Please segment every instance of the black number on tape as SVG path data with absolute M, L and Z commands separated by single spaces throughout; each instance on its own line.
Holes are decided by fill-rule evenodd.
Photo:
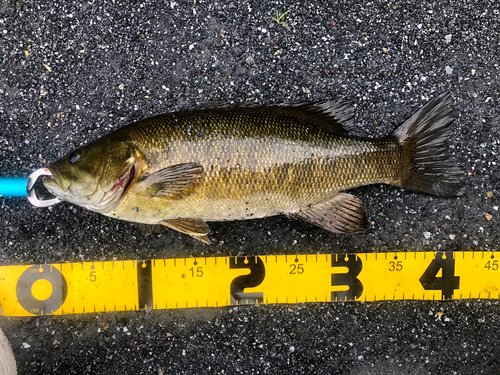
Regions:
M 484 268 L 495 271 L 498 270 L 499 266 L 498 264 L 498 260 L 492 260 L 487 262 Z
M 16 293 L 18 301 L 25 310 L 35 315 L 43 315 L 50 314 L 61 308 L 67 296 L 68 290 L 67 281 L 59 270 L 49 265 L 34 265 L 24 271 L 18 280 L 16 287 Z M 49 282 L 52 289 L 50 296 L 43 300 L 36 298 L 33 294 L 32 288 L 35 283 L 41 280 L 45 280 Z
M 390 261 L 389 264 L 389 271 L 393 272 L 394 271 L 398 271 L 398 272 L 402 270 L 403 268 L 402 261 Z
M 442 253 L 436 254 L 436 258 L 432 260 L 432 261 L 421 277 L 420 282 L 425 290 L 438 290 L 442 291 L 442 299 L 451 299 L 453 296 L 454 290 L 459 288 L 460 277 L 454 275 L 455 267 L 455 262 L 452 252 L 446 252 L 444 259 Z M 436 277 L 440 269 L 442 272 L 442 277 Z
M 362 269 L 362 261 L 354 254 L 347 254 L 349 255 L 339 257 L 339 259 L 335 259 L 335 256 L 332 256 L 332 267 L 348 267 L 348 273 L 332 273 L 331 278 L 331 286 L 347 286 L 349 290 L 341 291 L 333 291 L 331 294 L 331 301 L 339 301 L 354 300 L 360 297 L 363 291 L 363 286 L 361 282 L 357 277 Z
M 296 264 L 291 264 L 290 267 L 291 269 L 290 274 L 303 274 L 304 272 L 303 264 L 299 264 L 295 265 Z
M 203 272 L 203 267 L 200 266 L 195 269 L 194 267 L 193 267 L 188 270 L 192 272 L 191 273 L 192 277 L 202 277 L 204 273 Z
M 245 288 L 255 287 L 261 284 L 265 277 L 265 267 L 263 261 L 258 257 L 230 257 L 230 269 L 241 269 L 246 268 L 250 269 L 250 274 L 236 277 L 232 282 L 230 286 L 231 304 L 247 304 L 263 303 L 263 293 L 244 293 Z

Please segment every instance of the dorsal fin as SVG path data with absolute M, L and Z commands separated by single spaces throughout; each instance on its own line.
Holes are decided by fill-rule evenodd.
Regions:
M 288 103 L 272 107 L 281 112 L 286 114 L 317 125 L 324 130 L 330 133 L 340 135 L 346 133 L 346 128 L 352 125 L 354 115 L 353 111 L 353 107 L 349 102 L 342 99 L 337 100 L 325 100 L 316 102 L 304 103 Z
M 287 103 L 272 105 L 263 105 L 253 102 L 235 104 L 220 102 L 215 104 L 211 103 L 200 106 L 194 110 L 207 111 L 217 109 L 233 110 L 239 108 L 252 108 L 264 111 L 274 112 L 293 117 L 317 126 L 323 130 L 336 135 L 342 135 L 346 133 L 346 129 L 352 125 L 354 114 L 354 108 L 350 102 L 343 99 L 338 99 L 334 100 L 326 100 L 310 102 Z

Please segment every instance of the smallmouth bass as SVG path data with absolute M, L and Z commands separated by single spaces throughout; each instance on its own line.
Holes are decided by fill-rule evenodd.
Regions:
M 45 187 L 58 198 L 114 218 L 145 224 L 161 224 L 210 244 L 208 222 L 261 218 L 281 214 L 304 219 L 329 231 L 339 233 L 356 233 L 368 227 L 364 205 L 358 197 L 341 192 L 348 189 L 375 183 L 384 183 L 441 196 L 456 196 L 464 192 L 463 174 L 448 150 L 452 110 L 448 94 L 442 94 L 421 108 L 390 135 L 382 139 L 352 137 L 345 134 L 344 126 L 352 119 L 352 107 L 342 100 L 271 106 L 239 105 L 178 112 L 157 116 L 133 123 L 77 149 L 48 167 L 53 176 L 42 179 Z

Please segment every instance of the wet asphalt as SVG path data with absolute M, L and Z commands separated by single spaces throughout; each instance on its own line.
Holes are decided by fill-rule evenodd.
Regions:
M 211 224 L 213 245 L 208 246 L 171 230 L 145 236 L 132 224 L 113 220 L 66 203 L 40 210 L 23 199 L 0 198 L 0 259 L 2 265 L 180 257 L 442 250 L 485 251 L 500 250 L 500 115 L 498 110 L 500 86 L 500 3 L 493 1 L 317 1 L 311 2 L 255 1 L 134 1 L 60 2 L 2 1 L 0 5 L 0 176 L 26 176 L 78 147 L 128 123 L 157 114 L 211 103 L 251 101 L 264 104 L 345 97 L 355 105 L 355 124 L 348 130 L 355 136 L 384 137 L 432 97 L 449 90 L 455 109 L 450 149 L 464 172 L 467 190 L 460 198 L 439 198 L 379 184 L 352 190 L 366 205 L 371 229 L 355 236 L 334 235 L 309 224 L 282 217 Z M 166 310 L 0 319 L 0 325 L 11 342 L 20 374 L 453 374 L 499 374 L 499 300 L 466 300 L 462 301 L 413 301 L 325 303 Z M 277 24 L 276 13 L 290 12 Z

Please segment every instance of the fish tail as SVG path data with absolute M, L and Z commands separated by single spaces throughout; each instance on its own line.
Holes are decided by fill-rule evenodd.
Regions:
M 433 99 L 404 122 L 393 134 L 397 139 L 403 151 L 400 185 L 405 188 L 441 196 L 456 196 L 464 193 L 465 187 L 463 173 L 459 168 L 456 161 L 449 151 L 450 126 L 453 121 L 452 115 L 452 108 L 449 98 L 449 93 L 444 93 Z

